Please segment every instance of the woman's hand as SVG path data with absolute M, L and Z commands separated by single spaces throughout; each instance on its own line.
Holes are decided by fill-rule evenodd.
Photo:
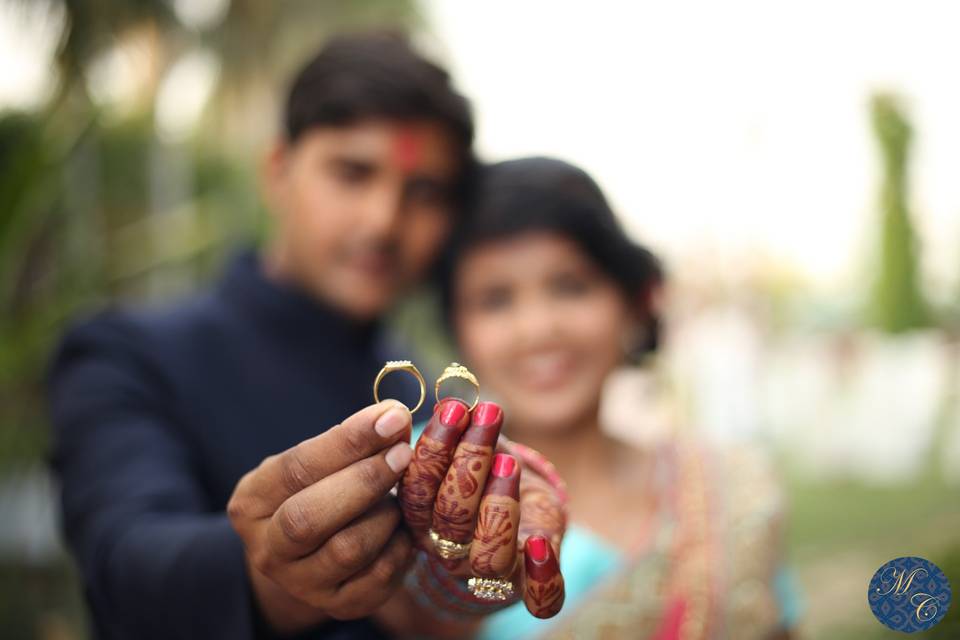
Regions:
M 496 447 L 504 415 L 495 403 L 480 403 L 471 414 L 464 403 L 450 398 L 439 405 L 416 446 L 412 461 L 401 480 L 399 495 L 404 519 L 414 536 L 415 542 L 430 558 L 419 570 L 433 572 L 427 582 L 447 592 L 433 595 L 464 600 L 464 611 L 488 612 L 522 598 L 532 615 L 549 619 L 561 609 L 564 597 L 563 579 L 558 566 L 558 552 L 565 524 L 562 500 L 556 488 L 535 469 L 525 463 L 529 456 L 511 456 L 511 445 Z M 508 581 L 514 593 L 508 596 L 501 587 Z M 464 584 L 472 577 L 476 587 L 469 591 Z M 481 596 L 475 595 L 478 581 L 481 586 Z M 487 586 L 489 598 L 483 597 L 483 586 Z

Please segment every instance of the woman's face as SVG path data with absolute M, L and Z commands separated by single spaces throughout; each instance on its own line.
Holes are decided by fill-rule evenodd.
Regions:
M 571 240 L 552 232 L 533 231 L 512 238 L 479 245 L 462 258 L 454 278 L 454 318 L 457 335 L 466 363 L 477 373 L 482 386 L 493 391 L 509 409 L 510 421 L 527 429 L 560 431 L 596 419 L 603 380 L 623 359 L 623 339 L 635 321 L 620 290 Z

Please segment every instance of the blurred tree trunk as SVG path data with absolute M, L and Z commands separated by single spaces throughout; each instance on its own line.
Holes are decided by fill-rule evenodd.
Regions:
M 879 263 L 868 311 L 869 324 L 886 332 L 897 333 L 930 326 L 932 322 L 931 313 L 920 288 L 918 262 L 919 251 L 907 204 L 908 183 L 906 173 L 912 132 L 895 99 L 887 95 L 876 95 L 872 103 L 873 127 L 878 140 L 882 156 L 884 175 L 880 196 L 881 215 L 879 241 Z

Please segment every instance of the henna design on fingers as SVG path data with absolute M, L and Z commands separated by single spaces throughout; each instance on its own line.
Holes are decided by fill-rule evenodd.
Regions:
M 565 596 L 564 581 L 560 572 L 556 554 L 553 547 L 544 536 L 536 535 L 528 538 L 525 544 L 525 587 L 524 600 L 529 612 L 539 618 L 548 618 L 557 614 L 562 607 Z
M 453 462 L 437 497 L 433 520 L 433 527 L 442 537 L 462 543 L 469 542 L 473 537 L 474 519 L 480 498 L 479 490 L 485 483 L 490 464 L 491 447 L 483 447 L 462 442 L 457 450 Z
M 459 491 L 462 498 L 471 498 L 481 486 L 485 478 L 479 477 L 480 471 L 487 466 L 485 459 L 491 455 L 492 449 L 488 447 L 477 447 L 465 444 L 459 448 L 452 465 L 452 470 L 447 479 L 455 478 L 456 482 L 456 487 Z
M 520 469 L 513 457 L 506 454 L 496 454 L 493 463 L 493 470 L 481 501 L 474 541 L 471 547 L 471 567 L 476 576 L 489 577 L 509 576 L 516 566 L 518 529 L 520 518 L 519 486 L 521 479 Z
M 456 449 L 452 462 L 440 487 L 433 516 L 433 530 L 443 538 L 465 544 L 472 540 L 478 509 L 491 467 L 493 450 L 497 440 L 502 422 L 502 412 L 497 404 L 485 402 L 480 404 L 474 413 L 472 423 L 465 433 Z
M 519 505 L 516 500 L 503 496 L 490 496 L 481 506 L 471 557 L 471 565 L 477 576 L 494 577 L 508 575 L 512 571 L 515 560 L 516 537 L 517 533 L 516 527 L 519 519 Z
M 555 548 L 559 547 L 566 524 L 563 506 L 550 484 L 535 474 L 529 472 L 522 477 L 520 489 L 520 506 L 521 512 L 519 536 L 521 541 L 526 541 L 530 536 L 537 535 L 545 536 Z
M 435 497 L 449 460 L 450 448 L 445 445 L 425 436 L 421 436 L 416 448 L 413 459 L 402 477 L 398 494 L 406 523 L 413 530 L 424 530 L 430 527 Z
M 413 458 L 401 479 L 398 494 L 406 523 L 414 532 L 422 532 L 428 529 L 432 520 L 434 504 L 439 487 L 446 473 L 460 437 L 467 424 L 466 406 L 458 400 L 449 400 L 438 406 L 427 427 L 417 443 Z
M 558 572 L 554 578 L 545 583 L 527 579 L 526 585 L 525 600 L 530 613 L 539 618 L 549 618 L 556 614 L 561 609 L 565 596 L 563 579 Z

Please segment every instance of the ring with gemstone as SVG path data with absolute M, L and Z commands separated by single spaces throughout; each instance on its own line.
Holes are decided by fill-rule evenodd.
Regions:
M 495 601 L 506 601 L 513 597 L 514 593 L 514 588 L 512 582 L 506 579 L 498 578 L 471 577 L 467 582 L 468 588 L 475 597 L 482 600 Z
M 415 365 L 410 360 L 400 360 L 396 361 L 388 361 L 377 375 L 373 385 L 373 393 L 375 401 L 379 404 L 380 400 L 378 389 L 380 384 L 384 377 L 390 373 L 398 371 L 403 371 L 409 373 L 415 377 L 419 384 L 420 394 L 417 404 L 410 410 L 412 414 L 421 407 L 425 399 L 426 388 L 424 379 L 422 375 Z
M 445 368 L 435 384 L 435 397 L 438 404 L 441 402 L 440 389 L 442 383 L 450 379 L 457 378 L 463 379 L 470 383 L 475 389 L 476 395 L 468 410 L 472 412 L 476 407 L 479 402 L 480 394 L 480 388 L 478 380 L 475 376 L 466 366 L 453 362 Z

